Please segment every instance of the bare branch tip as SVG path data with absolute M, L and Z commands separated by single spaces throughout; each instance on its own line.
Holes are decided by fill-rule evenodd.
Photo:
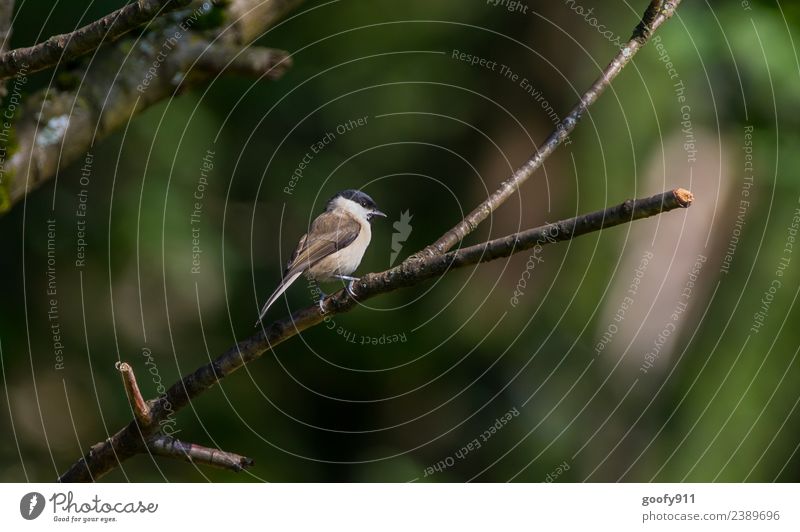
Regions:
M 681 188 L 676 188 L 673 192 L 677 200 L 681 207 L 686 208 L 690 206 L 694 200 L 693 193 L 688 190 Z
M 243 470 L 254 466 L 255 464 L 255 460 L 251 458 L 242 456 L 239 464 L 240 468 L 240 469 L 235 472 L 239 472 Z
M 681 0 L 651 0 L 640 22 L 636 27 L 631 38 L 643 45 L 651 36 L 654 30 L 662 23 L 673 16 Z
M 137 421 L 142 427 L 150 425 L 152 420 L 150 408 L 141 393 L 132 367 L 127 362 L 119 361 L 115 363 L 116 369 L 121 373 L 126 394 Z

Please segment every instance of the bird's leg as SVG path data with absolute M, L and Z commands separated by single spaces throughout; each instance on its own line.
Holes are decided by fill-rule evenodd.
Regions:
M 325 310 L 323 304 L 323 302 L 327 295 L 320 287 L 319 283 L 313 279 L 309 279 L 313 284 L 315 290 L 319 292 L 319 298 L 318 303 L 321 313 L 324 314 Z M 312 292 L 313 295 L 313 289 Z
M 321 289 L 320 292 L 320 297 L 318 302 L 321 313 L 323 314 L 325 313 L 324 304 L 323 306 L 324 299 L 328 296 Z
M 355 293 L 353 291 L 352 287 L 353 283 L 358 281 L 361 279 L 359 278 L 346 275 L 336 275 L 335 277 L 341 280 L 345 281 L 349 281 L 346 286 L 346 290 L 350 296 L 354 299 L 356 299 Z

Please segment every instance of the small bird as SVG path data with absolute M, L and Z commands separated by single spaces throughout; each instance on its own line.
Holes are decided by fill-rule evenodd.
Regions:
M 352 283 L 359 279 L 349 275 L 358 267 L 371 240 L 371 221 L 375 216 L 386 217 L 386 214 L 380 211 L 371 197 L 359 190 L 349 189 L 338 193 L 329 200 L 324 211 L 311 224 L 309 232 L 302 236 L 286 267 L 282 280 L 261 310 L 256 326 L 260 323 L 275 300 L 303 273 L 311 280 L 325 282 L 335 280 L 348 281 L 347 290 L 352 296 Z M 321 295 L 320 302 L 320 309 L 325 295 Z

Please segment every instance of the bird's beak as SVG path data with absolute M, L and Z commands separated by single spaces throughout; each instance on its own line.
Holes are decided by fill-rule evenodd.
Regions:
M 377 210 L 372 210 L 371 213 L 374 216 L 378 216 L 386 218 L 388 216 L 384 213 L 376 209 Z

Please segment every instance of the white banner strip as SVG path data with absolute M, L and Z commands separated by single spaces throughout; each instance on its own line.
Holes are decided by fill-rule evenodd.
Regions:
M 116 531 L 185 530 L 187 526 L 202 525 L 203 530 L 226 529 L 360 531 L 459 530 L 467 531 L 508 530 L 533 530 L 549 526 L 564 530 L 586 527 L 609 530 L 718 530 L 767 531 L 800 530 L 800 486 L 787 484 L 373 484 L 172 484 L 108 484 L 80 485 L 36 484 L 0 484 L 2 530 L 112 530 Z

